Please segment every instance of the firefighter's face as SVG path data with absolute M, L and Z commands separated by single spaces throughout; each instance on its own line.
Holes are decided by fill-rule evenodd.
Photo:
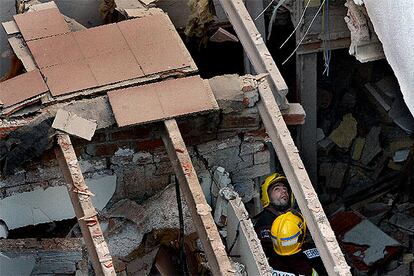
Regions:
M 270 187 L 268 191 L 271 203 L 277 206 L 281 206 L 284 207 L 288 205 L 289 201 L 289 195 L 288 190 L 285 184 L 280 182 L 274 184 Z

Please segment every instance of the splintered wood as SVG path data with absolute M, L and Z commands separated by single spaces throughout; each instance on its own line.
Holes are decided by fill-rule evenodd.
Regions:
M 206 201 L 196 173 L 176 122 L 174 118 L 164 122 L 165 128 L 165 132 L 162 138 L 176 175 L 195 224 L 196 229 L 203 246 L 205 252 L 213 275 L 235 275 L 235 271 L 232 267 L 211 214 L 211 208 Z
M 58 147 L 54 150 L 59 163 L 60 168 L 64 175 L 70 197 L 89 255 L 96 275 L 116 275 L 113 265 L 112 258 L 105 240 L 97 217 L 97 213 L 92 203 L 91 196 L 94 196 L 88 189 L 81 171 L 80 166 L 70 139 L 69 135 L 65 134 L 57 134 L 57 141 Z

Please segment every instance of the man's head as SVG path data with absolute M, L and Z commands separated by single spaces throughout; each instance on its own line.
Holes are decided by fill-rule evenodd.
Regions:
M 284 209 L 288 208 L 289 206 L 289 192 L 287 186 L 284 182 L 276 182 L 269 186 L 268 190 L 269 200 L 271 204 L 279 208 Z
M 290 196 L 290 190 L 287 181 L 286 177 L 277 173 L 275 173 L 266 178 L 266 179 L 262 185 L 261 190 L 261 199 L 264 209 L 271 204 L 281 210 L 284 210 L 290 207 L 291 203 Z

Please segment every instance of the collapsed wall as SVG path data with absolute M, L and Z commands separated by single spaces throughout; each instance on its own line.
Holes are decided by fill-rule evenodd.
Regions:
M 59 107 L 79 114 L 95 112 L 94 118 L 98 119 L 98 129 L 91 142 L 74 138 L 72 141 L 88 186 L 95 195 L 94 206 L 101 211 L 102 219 L 112 256 L 131 261 L 133 251 L 138 248 L 144 235 L 154 230 L 179 228 L 176 206 L 170 201 L 176 194 L 164 189 L 170 184 L 173 170 L 161 139 L 161 127 L 157 124 L 120 128 L 115 126 L 106 96 L 96 98 L 79 100 Z M 213 180 L 212 173 L 217 166 L 225 168 L 229 173 L 234 186 L 244 202 L 248 202 L 258 195 L 256 187 L 259 178 L 270 174 L 270 153 L 267 147 L 268 138 L 263 127 L 255 104 L 258 99 L 256 87 L 250 85 L 246 86 L 245 77 L 233 75 L 210 78 L 210 84 L 220 108 L 219 112 L 201 116 L 187 117 L 177 120 L 199 178 L 208 203 L 211 204 Z M 9 231 L 27 226 L 63 220 L 75 217 L 66 191 L 65 184 L 52 148 L 43 152 L 40 156 L 13 168 L 13 174 L 2 177 L 0 184 L 0 217 L 4 222 Z M 113 214 L 114 208 L 125 205 L 134 207 L 143 211 L 140 223 L 128 217 Z M 164 214 L 164 219 L 144 219 L 145 227 L 141 226 L 146 212 L 156 215 L 154 211 L 157 207 L 175 209 L 175 213 Z M 51 106 L 27 124 L 39 124 L 39 117 L 45 122 L 53 117 L 58 107 Z M 6 138 L 2 142 L 18 144 L 25 141 L 16 141 L 20 137 L 7 132 L 6 125 L 1 131 Z M 125 239 L 127 247 L 119 246 L 121 239 Z M 194 228 L 186 228 L 187 234 L 194 232 Z M 7 159 L 7 153 L 2 152 L 2 160 Z M 187 215 L 187 223 L 192 222 Z

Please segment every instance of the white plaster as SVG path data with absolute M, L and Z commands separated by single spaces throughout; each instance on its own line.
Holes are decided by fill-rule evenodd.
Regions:
M 50 187 L 44 190 L 40 188 L 33 191 L 13 195 L 0 200 L 0 218 L 5 222 L 9 229 L 13 229 L 29 225 L 34 225 L 54 221 L 58 221 L 75 217 L 73 209 L 67 190 L 66 186 L 57 186 L 55 187 Z M 91 198 L 96 209 L 101 210 L 104 208 L 114 193 L 116 188 L 116 175 L 94 175 L 94 177 L 85 179 L 88 186 L 95 196 Z
M 0 254 L 0 275 L 4 275 L 5 276 L 10 275 L 29 276 L 33 270 L 35 265 L 35 260 L 34 256 L 21 256 L 14 258 L 10 258 L 2 254 Z

